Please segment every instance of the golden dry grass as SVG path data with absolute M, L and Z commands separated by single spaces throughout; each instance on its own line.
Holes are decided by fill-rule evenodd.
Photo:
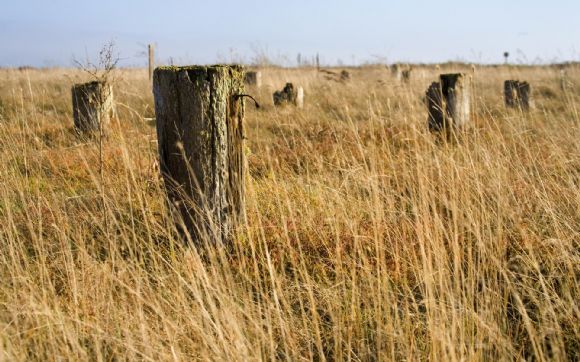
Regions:
M 0 355 L 3 360 L 419 360 L 579 360 L 580 352 L 579 307 L 580 245 L 580 68 L 567 71 L 575 85 L 568 94 L 560 91 L 558 70 L 547 67 L 479 67 L 474 72 L 474 124 L 455 142 L 443 142 L 427 132 L 422 93 L 439 72 L 462 70 L 451 66 L 440 70 L 416 67 L 409 87 L 394 83 L 383 67 L 351 69 L 352 81 L 345 84 L 329 81 L 312 70 L 263 69 L 263 88 L 249 90 L 264 105 L 260 111 L 245 105 L 249 171 L 247 179 L 247 226 L 241 231 L 234 251 L 227 254 L 218 249 L 200 250 L 182 245 L 165 204 L 157 163 L 155 128 L 146 118 L 155 116 L 146 70 L 118 70 L 115 89 L 120 115 L 104 148 L 104 179 L 100 180 L 98 144 L 77 138 L 72 130 L 70 85 L 84 79 L 80 72 L 67 69 L 17 71 L 0 69 Z M 537 107 L 529 113 L 503 109 L 502 82 L 510 77 L 531 82 Z M 290 80 L 305 86 L 305 109 L 273 108 L 270 94 Z

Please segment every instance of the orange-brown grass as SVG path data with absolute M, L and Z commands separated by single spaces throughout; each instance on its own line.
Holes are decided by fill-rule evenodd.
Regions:
M 414 68 L 410 85 L 397 84 L 383 67 L 350 68 L 352 80 L 341 84 L 310 69 L 263 69 L 263 87 L 249 90 L 263 106 L 258 110 L 246 103 L 247 159 L 247 224 L 241 229 L 232 251 L 184 246 L 167 207 L 158 168 L 152 95 L 145 70 L 117 70 L 115 92 L 119 114 L 104 145 L 102 180 L 98 142 L 78 138 L 72 130 L 70 85 L 87 79 L 76 70 L 0 70 L 0 346 L 2 360 L 275 360 L 579 360 L 580 188 L 580 68 L 567 70 L 574 87 L 563 93 L 557 69 L 549 67 L 477 67 L 473 73 L 473 125 L 451 142 L 428 133 L 422 94 L 439 72 L 466 70 L 451 66 Z M 526 79 L 533 87 L 536 107 L 528 113 L 503 107 L 502 92 L 504 79 Z M 274 108 L 270 95 L 289 81 L 305 86 L 305 109 Z

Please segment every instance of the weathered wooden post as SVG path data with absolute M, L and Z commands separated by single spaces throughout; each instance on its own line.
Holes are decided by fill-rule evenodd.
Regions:
M 460 72 L 455 74 L 440 74 L 440 83 L 436 82 L 431 84 L 426 93 L 426 100 L 428 108 L 428 121 L 429 129 L 433 131 L 438 131 L 445 130 L 449 132 L 453 129 L 459 129 L 467 125 L 470 121 L 471 116 L 470 105 L 470 98 L 471 78 L 467 75 Z
M 517 90 L 519 104 L 522 109 L 524 110 L 528 110 L 530 109 L 532 104 L 531 101 L 531 88 L 529 83 L 527 82 L 519 82 L 518 87 L 518 92 Z
M 567 73 L 565 69 L 561 68 L 560 71 L 560 87 L 563 92 L 566 92 L 568 88 Z
M 245 73 L 245 77 L 244 80 L 245 84 L 251 86 L 260 87 L 262 82 L 261 78 L 261 72 L 259 71 L 249 71 Z
M 304 92 L 303 87 L 299 86 L 297 90 L 296 101 L 296 106 L 299 108 L 303 108 L 304 104 Z
M 443 114 L 444 110 L 441 92 L 441 86 L 439 82 L 433 82 L 428 88 L 426 92 L 425 100 L 427 105 L 428 111 L 428 122 L 429 130 L 434 131 L 441 131 L 445 127 Z
M 148 47 L 148 69 L 149 81 L 151 81 L 153 77 L 154 65 L 154 46 L 153 44 L 149 44 Z
M 303 106 L 304 98 L 303 87 L 296 87 L 291 83 L 286 83 L 285 87 L 281 91 L 277 91 L 273 93 L 273 101 L 275 106 L 282 106 L 288 104 L 292 104 L 300 108 L 304 107 Z
M 506 80 L 504 83 L 504 95 L 506 107 L 511 108 L 520 108 L 523 110 L 529 110 L 532 104 L 531 99 L 531 88 L 528 82 L 521 82 L 517 80 Z
M 452 74 L 441 74 L 440 78 L 442 97 L 445 103 L 445 117 L 449 120 L 445 121 L 457 128 L 461 128 L 470 122 L 471 118 L 471 108 L 470 104 L 471 92 L 471 78 L 469 75 L 462 73 L 456 73 Z
M 391 73 L 394 79 L 398 81 L 402 80 L 401 79 L 401 68 L 399 64 L 393 64 L 391 67 Z
M 236 226 L 244 217 L 244 180 L 245 164 L 243 150 L 243 121 L 244 113 L 243 92 L 244 72 L 241 66 L 216 65 L 211 66 L 159 67 L 154 72 L 153 85 L 160 165 L 169 199 L 179 214 L 181 223 L 196 242 L 226 243 L 230 241 Z
M 107 133 L 106 128 L 110 121 L 113 115 L 114 109 L 113 90 L 111 85 L 103 81 L 94 81 L 86 83 L 74 85 L 71 90 L 72 95 L 73 115 L 75 129 L 80 133 L 102 132 Z
M 402 79 L 405 83 L 409 83 L 410 82 L 411 74 L 411 69 L 406 69 L 402 71 L 401 76 L 402 74 Z
M 505 105 L 509 108 L 516 107 L 517 103 L 516 100 L 517 102 L 518 95 L 517 97 L 518 84 L 519 82 L 515 80 L 506 80 L 504 83 L 504 93 Z

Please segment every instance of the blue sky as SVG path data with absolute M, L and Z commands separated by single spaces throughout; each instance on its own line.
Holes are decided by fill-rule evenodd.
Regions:
M 143 54 L 148 42 L 157 44 L 157 59 L 165 64 L 172 59 L 175 64 L 200 64 L 241 60 L 252 61 L 260 53 L 287 65 L 295 64 L 298 52 L 305 59 L 319 53 L 324 64 L 360 64 L 367 61 L 393 62 L 398 61 L 433 62 L 456 60 L 491 63 L 502 61 L 503 50 L 510 51 L 512 61 L 528 63 L 573 60 L 580 60 L 580 0 L 481 0 L 477 1 L 433 0 L 384 1 L 374 0 L 285 0 L 188 1 L 182 0 L 100 0 L 96 1 L 68 0 L 0 0 L 0 66 L 34 65 L 39 66 L 71 66 L 73 58 L 95 58 L 98 51 L 106 42 L 113 40 L 124 65 L 143 65 L 147 62 Z

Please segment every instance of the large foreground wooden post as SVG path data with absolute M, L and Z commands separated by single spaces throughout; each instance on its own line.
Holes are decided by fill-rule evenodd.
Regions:
M 88 83 L 78 84 L 74 85 L 71 90 L 72 95 L 73 115 L 75 129 L 80 133 L 85 133 L 106 132 L 106 128 L 110 122 L 114 111 L 113 91 L 111 85 L 105 82 L 99 81 L 94 81 Z
M 458 129 L 463 127 L 469 123 L 471 118 L 470 101 L 471 78 L 467 74 L 458 73 L 454 74 L 440 74 L 440 82 L 433 82 L 427 90 L 426 95 L 426 101 L 428 109 L 428 124 L 430 130 L 435 131 Z
M 230 241 L 235 227 L 244 217 L 244 180 L 245 164 L 243 152 L 243 118 L 244 114 L 243 93 L 244 72 L 241 66 L 213 66 L 159 67 L 154 71 L 153 87 L 161 170 L 169 197 L 186 229 L 197 244 L 206 241 L 214 243 Z

